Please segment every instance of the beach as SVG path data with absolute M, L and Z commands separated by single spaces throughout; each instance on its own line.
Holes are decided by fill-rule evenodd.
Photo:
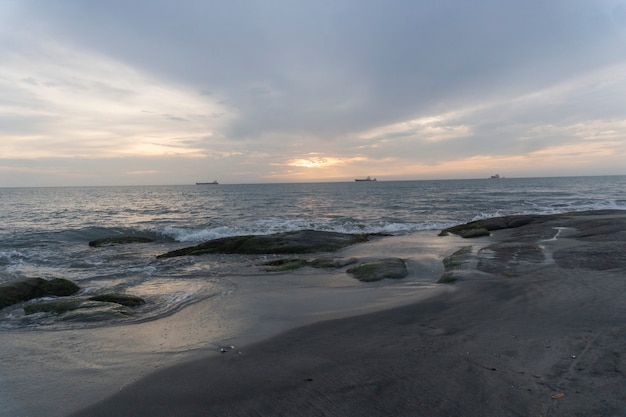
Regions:
M 495 231 L 489 237 L 459 242 L 476 247 L 467 261 L 454 268 L 456 283 L 436 286 L 404 305 L 338 318 L 323 314 L 308 318 L 309 324 L 281 333 L 267 332 L 268 338 L 250 344 L 242 343 L 221 354 L 210 354 L 160 369 L 121 387 L 111 396 L 76 413 L 71 416 L 344 416 L 349 415 L 390 416 L 626 416 L 626 363 L 624 356 L 626 301 L 626 213 L 615 211 L 541 217 L 539 221 L 514 228 Z M 172 319 L 184 324 L 175 314 Z
M 411 235 L 376 238 L 367 243 L 348 247 L 331 255 L 365 260 L 396 255 L 405 258 L 410 275 L 403 280 L 387 280 L 371 283 L 362 283 L 346 274 L 345 268 L 325 270 L 309 268 L 285 272 L 266 272 L 254 257 L 238 268 L 247 273 L 227 276 L 226 291 L 184 306 L 173 313 L 157 317 L 149 316 L 143 321 L 111 323 L 100 325 L 62 324 L 58 325 L 0 331 L 3 365 L 0 371 L 0 393 L 3 406 L 3 417 L 39 417 L 64 416 L 127 390 L 131 386 L 158 370 L 197 359 L 223 359 L 246 355 L 251 344 L 279 335 L 288 330 L 318 322 L 364 314 L 409 304 L 452 289 L 434 283 L 444 270 L 441 260 L 465 242 L 456 236 L 444 239 L 429 231 Z M 150 415 L 135 411 L 119 411 L 120 415 Z

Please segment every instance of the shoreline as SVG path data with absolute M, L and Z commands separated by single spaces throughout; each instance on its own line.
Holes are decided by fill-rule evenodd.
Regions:
M 250 416 L 256 415 L 327 416 L 359 415 L 430 416 L 549 416 L 626 415 L 626 392 L 624 386 L 626 359 L 623 350 L 626 334 L 622 321 L 626 310 L 626 257 L 626 212 L 594 212 L 585 214 L 563 215 L 516 228 L 495 232 L 489 239 L 490 245 L 475 253 L 469 267 L 458 271 L 459 280 L 453 287 L 425 300 L 372 313 L 309 324 L 253 344 L 239 354 L 216 355 L 170 367 L 145 377 L 113 396 L 72 416 L 186 416 L 215 415 Z
M 254 343 L 272 338 L 292 329 L 322 321 L 365 314 L 415 302 L 439 292 L 455 291 L 453 288 L 433 285 L 443 270 L 441 259 L 463 243 L 460 238 L 442 239 L 431 231 L 381 239 L 343 249 L 333 255 L 364 259 L 382 257 L 392 254 L 406 258 L 410 274 L 404 280 L 373 283 L 362 283 L 347 275 L 344 270 L 330 271 L 307 269 L 295 272 L 249 274 L 229 277 L 236 289 L 232 294 L 225 294 L 192 304 L 170 315 L 146 322 L 80 329 L 54 330 L 0 330 L 0 343 L 3 347 L 4 366 L 0 373 L 0 399 L 5 407 L 2 413 L 8 417 L 41 417 L 64 416 L 124 391 L 130 386 L 157 371 L 201 358 L 234 356 L 237 351 L 245 352 Z M 227 354 L 220 353 L 221 349 L 228 350 Z
M 406 258 L 410 276 L 397 282 L 365 284 L 346 278 L 344 272 L 322 273 L 310 271 L 235 276 L 236 293 L 190 305 L 173 314 L 150 322 L 88 329 L 0 331 L 0 343 L 3 347 L 3 368 L 0 372 L 0 402 L 7 417 L 126 416 L 282 415 L 299 416 L 388 415 L 549 416 L 626 415 L 626 393 L 623 382 L 626 369 L 623 348 L 626 339 L 623 318 L 626 314 L 626 211 L 599 211 L 536 217 L 540 220 L 520 227 L 497 230 L 489 237 L 471 239 L 422 233 L 386 238 L 344 249 L 335 255 L 365 259 L 392 255 Z M 450 270 L 459 281 L 451 285 L 433 285 L 444 270 L 442 260 L 457 249 L 471 247 L 471 256 Z

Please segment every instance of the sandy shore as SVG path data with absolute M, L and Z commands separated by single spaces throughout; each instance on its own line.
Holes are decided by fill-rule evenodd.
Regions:
M 241 296 L 250 304 L 229 303 L 226 311 L 240 327 L 226 331 L 220 343 L 236 345 L 234 349 L 222 354 L 202 350 L 207 337 L 196 336 L 192 344 L 179 340 L 206 331 L 207 320 L 197 322 L 207 304 L 197 305 L 150 325 L 193 326 L 195 331 L 179 330 L 173 348 L 161 356 L 166 366 L 152 373 L 144 368 L 129 385 L 122 377 L 114 395 L 108 385 L 107 398 L 76 413 L 72 416 L 186 416 L 626 416 L 626 326 L 626 212 L 609 212 L 549 218 L 519 228 L 497 231 L 489 238 L 461 241 L 455 237 L 439 238 L 438 257 L 461 245 L 472 245 L 472 256 L 452 272 L 460 280 L 452 285 L 431 287 L 428 283 L 371 288 L 355 285 L 343 286 L 328 276 L 324 285 L 299 284 L 302 291 L 290 291 L 270 281 L 268 298 L 254 296 L 257 286 Z M 412 248 L 401 239 L 377 243 L 358 250 L 397 252 L 403 258 Z M 409 266 L 437 275 L 443 272 L 435 258 L 413 258 Z M 140 355 L 148 368 L 160 356 Z M 280 320 L 296 312 L 302 314 L 285 324 Z M 253 310 L 259 314 L 259 320 L 244 320 Z M 194 355 L 184 353 L 189 346 L 199 349 Z M 287 293 L 291 302 L 281 304 Z

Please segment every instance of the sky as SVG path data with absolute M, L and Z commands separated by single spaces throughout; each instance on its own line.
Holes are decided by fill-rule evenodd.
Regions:
M 263 0 L 107 0 L 0 0 L 0 187 L 39 186 L 191 184 L 201 180 L 236 183 L 349 181 L 369 175 L 384 180 L 484 178 L 497 173 L 506 177 L 522 177 L 626 174 L 626 0 Z

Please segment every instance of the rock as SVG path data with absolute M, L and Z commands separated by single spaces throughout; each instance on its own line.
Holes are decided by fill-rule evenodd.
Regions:
M 0 285 L 0 308 L 3 308 L 7 306 L 29 300 L 34 298 L 41 297 L 41 285 L 46 281 L 41 278 L 29 278 L 23 280 L 10 282 Z
M 452 254 L 445 258 L 444 257 L 443 263 L 445 270 L 443 274 L 436 283 L 443 284 L 450 284 L 455 283 L 458 279 L 456 273 L 461 268 L 470 260 L 472 253 L 472 246 L 466 246 L 456 251 Z
M 266 271 L 271 272 L 278 272 L 291 270 L 298 269 L 304 267 L 308 265 L 307 261 L 303 259 L 279 259 L 262 263 L 261 265 L 269 267 L 270 268 L 266 268 Z
M 464 238 L 471 238 L 491 235 L 490 231 L 520 227 L 532 223 L 546 221 L 549 216 L 531 215 L 514 215 L 508 216 L 485 219 L 474 221 L 444 229 L 440 232 L 439 236 L 446 236 L 451 233 L 458 235 Z
M 359 280 L 366 282 L 378 281 L 386 278 L 397 279 L 407 277 L 408 273 L 405 263 L 402 259 L 396 258 L 388 258 L 380 260 L 364 263 L 349 269 L 346 271 Z
M 41 287 L 46 297 L 47 296 L 68 296 L 72 295 L 76 293 L 80 290 L 80 287 L 71 281 L 64 279 L 56 278 L 51 280 L 44 282 Z
M 485 228 L 472 228 L 474 229 L 470 229 L 460 230 L 457 234 L 463 238 L 473 238 L 486 236 L 490 236 L 490 232 Z
M 214 253 L 233 254 L 290 254 L 324 252 L 331 252 L 350 245 L 367 241 L 368 235 L 306 230 L 280 233 L 269 235 L 252 235 L 229 237 L 212 240 L 198 245 L 168 252 L 156 258 L 167 258 L 179 256 L 198 255 Z
M 582 268 L 602 271 L 613 270 L 626 270 L 626 242 L 615 241 L 613 242 L 593 242 L 593 244 L 565 248 L 554 252 L 553 257 L 556 263 L 562 268 Z
M 126 294 L 115 294 L 113 293 L 94 296 L 85 298 L 61 299 L 25 305 L 23 310 L 27 315 L 41 312 L 61 314 L 80 309 L 85 311 L 75 317 L 81 316 L 83 317 L 94 316 L 107 316 L 121 314 L 130 315 L 129 307 L 137 307 L 146 303 L 142 298 Z
M 339 268 L 353 264 L 357 262 L 357 258 L 319 258 L 321 259 L 316 259 L 309 261 L 309 265 L 315 268 Z
M 98 239 L 89 242 L 89 246 L 94 247 L 110 246 L 114 245 L 134 243 L 149 243 L 154 241 L 149 238 L 138 236 L 122 236 L 120 237 L 110 237 Z
M 49 281 L 41 278 L 28 278 L 22 280 L 5 283 L 0 285 L 0 308 L 2 308 L 15 304 L 37 298 L 48 296 L 64 296 L 71 295 L 79 291 L 80 288 L 72 282 L 67 280 L 58 278 Z
M 136 307 L 145 304 L 145 300 L 139 297 L 131 295 L 125 294 L 106 294 L 89 297 L 88 300 L 104 302 L 110 302 L 129 307 Z
M 444 272 L 437 282 L 439 284 L 452 284 L 458 281 L 458 279 L 454 274 L 453 272 Z
M 25 314 L 28 315 L 41 312 L 49 313 L 62 314 L 69 311 L 75 310 L 81 306 L 81 300 L 75 299 L 69 300 L 64 299 L 60 300 L 31 304 L 28 304 L 23 307 Z
M 483 226 L 483 221 L 481 220 L 455 226 L 447 228 L 443 230 L 439 233 L 439 236 L 446 236 L 450 234 L 455 234 L 464 238 L 468 238 L 484 236 L 489 236 L 490 234 L 489 230 Z
M 69 311 L 58 318 L 63 321 L 70 321 L 83 323 L 109 321 L 111 320 L 126 319 L 134 313 L 131 308 L 114 303 L 100 302 L 86 300 L 80 303 L 79 307 L 73 310 Z

